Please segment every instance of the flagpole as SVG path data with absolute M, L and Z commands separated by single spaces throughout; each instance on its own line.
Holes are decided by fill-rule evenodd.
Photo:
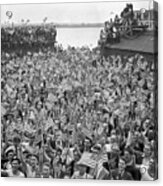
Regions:
M 151 30 L 151 10 L 150 6 L 153 1 L 154 0 L 150 0 L 148 6 L 149 16 L 148 17 L 149 21 L 148 19 L 149 23 L 149 27 Z

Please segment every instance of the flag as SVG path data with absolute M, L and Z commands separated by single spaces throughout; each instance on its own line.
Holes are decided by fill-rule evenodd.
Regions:
M 40 149 L 41 147 L 41 146 L 43 139 L 43 135 L 42 126 L 40 126 L 36 132 L 35 145 L 39 145 Z
M 45 127 L 44 129 L 46 132 L 49 128 L 54 126 L 54 122 L 53 122 L 52 118 L 49 117 L 47 121 L 44 121 L 47 123 L 45 123 Z
M 107 176 L 108 177 L 109 176 L 109 172 L 103 167 L 101 167 L 98 171 L 96 177 L 96 179 L 102 180 L 103 178 Z
M 46 16 L 43 20 L 44 24 L 46 22 L 48 18 Z
M 48 110 L 51 110 L 53 107 L 53 103 L 49 102 L 46 102 L 46 106 Z
M 77 138 L 77 132 L 74 126 L 72 134 L 72 142 L 74 145 L 77 141 L 78 136 Z
M 50 102 L 55 102 L 57 100 L 56 96 L 55 96 L 51 93 L 49 93 L 47 100 Z
M 87 137 L 92 140 L 92 133 L 88 128 L 84 127 L 82 129 L 82 133 Z
M 8 11 L 7 10 L 6 15 L 8 18 L 9 19 L 11 19 L 13 15 L 14 14 L 10 11 Z
M 6 110 L 1 104 L 1 116 L 4 116 L 6 114 Z
M 114 15 L 114 12 L 112 11 L 111 10 L 110 15 Z
M 99 127 L 97 132 L 99 136 L 102 136 L 103 134 L 104 128 L 102 124 L 99 126 Z
M 95 174 L 94 172 L 96 179 L 103 179 L 107 174 L 108 176 L 108 171 L 103 167 L 103 163 L 108 162 L 108 158 L 107 153 L 101 152 L 100 154 L 95 157 L 92 158 L 96 159 L 96 161 Z
M 35 120 L 35 114 L 33 110 L 30 111 L 29 119 L 34 120 Z
M 24 124 L 24 128 L 23 128 L 25 132 L 30 133 L 32 133 L 34 131 L 31 127 L 26 121 Z
M 85 165 L 94 169 L 96 167 L 97 163 L 95 159 L 93 158 L 92 157 L 92 153 L 86 152 L 84 152 L 81 157 L 81 158 L 78 162 L 77 164 L 81 164 Z
M 102 163 L 108 162 L 108 158 L 107 153 L 102 152 L 99 156 L 98 160 L 98 164 L 100 167 L 104 164 Z

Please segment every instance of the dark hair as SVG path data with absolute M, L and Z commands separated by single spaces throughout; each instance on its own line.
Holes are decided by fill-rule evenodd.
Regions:
M 40 101 L 42 100 L 38 100 L 35 104 L 36 109 L 39 103 L 41 103 L 41 108 L 43 108 L 43 103 Z
M 33 155 L 30 153 L 24 152 L 27 153 L 26 157 L 27 159 L 31 157 Z
M 120 161 L 120 160 L 124 161 L 126 165 L 126 161 L 124 157 L 122 156 L 120 156 L 118 160 L 118 164 Z
M 9 177 L 8 173 L 6 172 L 1 172 L 1 177 Z
M 6 153 L 6 158 L 10 152 L 14 153 L 14 150 L 10 149 L 12 150 L 8 150 Z
M 129 154 L 133 155 L 133 150 L 129 147 L 128 147 L 124 149 L 124 153 L 125 151 L 129 152 Z
M 36 158 L 38 162 L 39 160 L 39 159 L 37 155 L 36 154 L 32 154 L 29 156 L 33 157 L 32 156 Z
M 58 152 L 62 153 L 62 149 L 58 148 L 57 150 L 57 154 Z
M 50 163 L 49 162 L 45 162 L 44 161 L 43 166 L 49 167 L 50 169 Z
M 107 170 L 110 171 L 109 165 L 108 162 L 104 162 L 102 166 Z

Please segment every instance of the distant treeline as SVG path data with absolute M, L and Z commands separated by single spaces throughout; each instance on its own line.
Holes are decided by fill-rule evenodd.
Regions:
M 56 24 L 54 25 L 58 28 L 68 28 L 83 27 L 103 27 L 104 24 L 102 23 L 86 23 L 80 24 L 82 23 L 78 24 Z

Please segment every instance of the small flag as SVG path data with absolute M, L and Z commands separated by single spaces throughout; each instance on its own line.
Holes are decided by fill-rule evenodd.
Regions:
M 48 18 L 46 16 L 43 20 L 44 24 L 46 22 Z
M 47 121 L 45 121 L 45 131 L 47 131 L 50 127 L 54 126 L 54 122 L 53 122 L 52 118 L 49 117 Z
M 103 167 L 100 167 L 102 168 L 98 170 L 96 177 L 96 179 L 102 180 L 105 176 L 109 176 L 109 172 Z
M 1 104 L 1 116 L 4 116 L 6 114 L 6 110 Z
M 85 127 L 82 128 L 82 133 L 87 137 L 92 140 L 92 135 L 90 130 Z
M 40 146 L 41 148 L 41 143 L 43 138 L 42 134 L 43 135 L 42 127 L 38 128 L 38 130 L 36 132 L 36 137 L 35 144 Z
M 92 168 L 95 168 L 97 164 L 96 159 L 95 161 L 92 157 L 92 153 L 86 152 L 84 152 L 80 160 L 79 160 L 77 164 L 82 164 Z
M 55 96 L 51 93 L 49 93 L 47 100 L 51 102 L 55 102 L 57 100 L 56 96 Z
M 6 15 L 8 18 L 9 19 L 11 19 L 13 15 L 14 14 L 10 11 L 8 11 L 7 10 Z

